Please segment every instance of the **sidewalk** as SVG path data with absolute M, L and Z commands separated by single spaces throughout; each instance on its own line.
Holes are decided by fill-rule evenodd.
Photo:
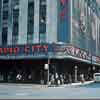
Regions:
M 65 88 L 70 87 L 74 87 L 78 86 L 87 85 L 95 82 L 93 81 L 86 81 L 83 83 L 79 82 L 77 83 L 73 83 L 60 85 L 56 86 L 58 85 L 49 85 L 48 87 L 48 85 L 34 84 L 23 84 L 9 83 L 1 83 L 0 86 L 5 86 L 3 85 L 8 86 L 15 86 L 13 87 L 17 86 L 15 87 L 26 88 L 30 88 L 37 89 L 50 88 L 59 88 L 59 87 L 63 88 L 67 87 Z
M 87 85 L 95 82 L 93 81 L 85 81 L 84 83 L 80 82 L 76 83 L 65 84 L 56 86 L 57 85 L 53 85 L 47 87 L 71 87 L 80 86 Z

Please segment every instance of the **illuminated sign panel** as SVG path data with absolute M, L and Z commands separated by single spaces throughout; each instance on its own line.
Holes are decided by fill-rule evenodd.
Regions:
M 69 56 L 67 55 L 79 58 L 86 60 L 91 61 L 91 54 L 89 54 L 89 52 L 82 50 L 79 48 L 69 45 L 56 45 L 54 48 L 54 50 L 57 56 L 59 56 L 64 55 Z
M 2 57 L 6 57 L 4 58 L 7 59 L 7 56 L 10 60 L 13 56 L 15 58 L 13 59 L 23 58 L 23 59 L 28 57 L 31 58 L 29 57 L 36 58 L 42 58 L 40 57 L 47 58 L 49 57 L 54 58 L 58 58 L 60 57 L 64 59 L 64 58 L 68 58 L 70 56 L 72 60 L 73 58 L 73 57 L 77 59 L 77 58 L 81 60 L 81 61 L 85 60 L 87 62 L 100 64 L 100 57 L 95 56 L 91 56 L 91 54 L 87 51 L 83 50 L 72 45 L 62 44 L 42 44 L 44 45 L 39 44 L 35 44 L 33 45 L 18 45 L 14 46 L 0 47 L 0 59 L 2 59 Z
M 35 55 L 37 54 L 38 55 L 42 54 L 40 55 L 47 55 L 48 49 L 48 45 L 41 45 L 37 44 L 39 45 L 24 45 L 14 46 L 0 47 L 0 55 L 2 56 L 6 55 L 4 56 L 9 55 L 18 55 L 16 56 L 21 55 L 32 55 L 30 54 Z

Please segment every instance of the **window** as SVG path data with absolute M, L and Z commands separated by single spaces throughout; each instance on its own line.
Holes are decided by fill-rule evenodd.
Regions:
M 46 28 L 46 0 L 40 0 L 40 10 L 39 14 L 40 12 L 39 23 L 39 41 L 41 42 L 45 42 Z
M 17 35 L 18 33 L 18 23 L 14 23 L 13 26 L 13 35 Z
M 46 35 L 44 33 L 40 33 L 40 43 L 45 43 L 46 41 L 45 42 L 46 38 Z
M 0 23 L 1 25 L 1 13 L 2 5 L 2 1 L 0 0 Z M 0 26 L 0 27 L 1 27 L 2 26 Z
M 32 34 L 28 34 L 27 37 L 27 43 L 31 44 L 33 39 Z
M 15 10 L 13 10 L 13 23 L 18 23 L 19 11 L 19 9 Z
M 28 27 L 27 31 L 28 29 L 27 34 L 27 41 L 28 43 L 32 43 L 33 38 L 34 26 L 34 1 L 29 2 L 31 1 L 29 0 L 28 5 L 28 22 L 27 26 L 28 24 L 27 29 Z
M 8 3 L 9 0 L 3 0 L 3 3 Z
M 12 42 L 13 44 L 17 44 L 18 38 L 18 34 L 19 20 L 19 8 L 15 8 L 18 6 L 19 2 L 19 0 L 14 0 L 13 3 L 14 6 L 13 11 L 13 30 L 12 34 L 13 34 L 12 38 Z M 16 5 L 17 5 L 17 6 L 16 7 Z
M 0 11 L 1 11 L 2 5 L 2 1 L 0 0 Z M 0 13 L 1 13 L 2 12 L 0 12 Z
M 14 5 L 19 5 L 19 0 L 12 0 L 13 5 L 16 6 Z
M 3 11 L 3 20 L 7 20 L 8 18 L 8 11 Z
M 5 45 L 7 44 L 7 34 L 8 30 L 7 27 L 3 27 L 5 28 L 2 28 L 2 44 Z
M 19 15 L 19 9 L 14 9 L 13 11 L 13 15 L 14 17 L 18 17 Z
M 17 34 L 16 36 L 15 34 L 12 39 L 13 43 L 12 41 L 12 44 L 17 44 L 18 38 Z

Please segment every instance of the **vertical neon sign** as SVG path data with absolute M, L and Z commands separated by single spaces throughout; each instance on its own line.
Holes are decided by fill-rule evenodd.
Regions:
M 61 19 L 63 19 L 67 12 L 67 8 L 66 3 L 67 5 L 68 0 L 60 0 L 61 10 L 60 15 Z
M 59 3 L 58 8 L 58 41 L 63 42 L 68 42 L 70 38 L 69 39 L 70 34 L 69 36 L 70 32 L 70 15 L 69 17 L 70 13 L 70 7 L 69 0 L 59 0 L 59 1 L 58 5 Z

